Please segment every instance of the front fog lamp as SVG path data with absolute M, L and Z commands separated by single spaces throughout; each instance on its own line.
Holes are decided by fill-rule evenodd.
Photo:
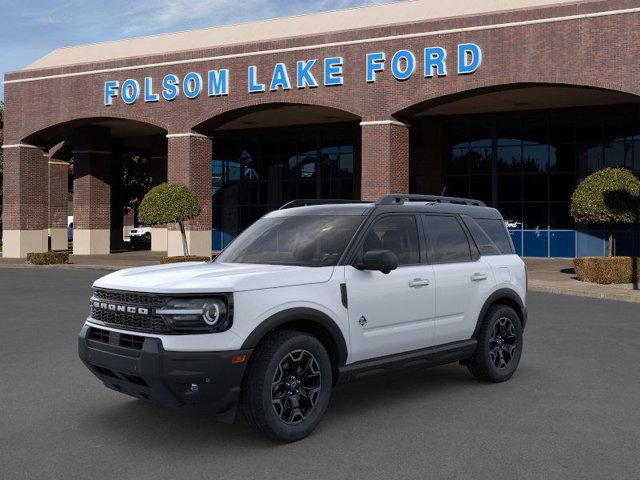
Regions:
M 156 311 L 177 330 L 218 330 L 224 328 L 226 324 L 227 312 L 226 304 L 223 300 L 216 298 L 196 298 L 192 299 L 174 299 L 170 301 L 162 308 Z

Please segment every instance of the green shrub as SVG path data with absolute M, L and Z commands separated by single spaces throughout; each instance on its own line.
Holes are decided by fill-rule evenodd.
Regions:
M 50 252 L 34 253 L 27 253 L 27 262 L 34 265 L 41 265 L 64 264 L 69 264 L 69 253 L 60 251 L 48 251 Z
M 589 223 L 632 223 L 637 221 L 638 213 L 640 206 L 640 181 L 628 170 L 621 168 L 606 168 L 590 175 L 582 181 L 571 197 L 571 215 L 575 221 Z
M 640 275 L 637 270 L 640 270 L 640 257 L 582 257 L 574 259 L 574 266 L 578 280 L 602 284 L 626 284 L 640 281 Z
M 169 257 L 162 257 L 160 260 L 160 264 L 166 264 L 182 262 L 197 262 L 208 261 L 212 258 L 203 256 L 173 256 Z
M 189 255 L 184 222 L 197 217 L 202 211 L 195 194 L 186 187 L 181 185 L 165 183 L 157 186 L 152 189 L 146 194 L 141 203 L 138 216 L 139 220 L 143 223 L 151 225 L 161 225 L 173 223 L 178 223 L 182 235 L 183 253 L 187 256 Z

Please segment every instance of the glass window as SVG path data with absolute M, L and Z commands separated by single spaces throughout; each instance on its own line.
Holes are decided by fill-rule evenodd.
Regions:
M 505 222 L 499 219 L 474 219 L 478 224 L 489 237 L 497 247 L 501 254 L 509 254 L 513 253 L 512 245 L 507 232 Z
M 363 216 L 334 216 L 317 215 L 315 216 L 300 216 L 266 217 L 260 219 L 244 231 L 215 261 L 223 263 L 246 263 L 307 266 L 316 267 L 336 265 L 348 243 L 363 220 Z
M 525 229 L 547 229 L 549 224 L 548 219 L 548 204 L 545 202 L 538 203 L 523 203 L 523 221 Z
M 362 254 L 366 253 L 367 251 L 383 249 L 392 251 L 398 258 L 399 265 L 411 265 L 420 263 L 419 248 L 419 243 L 415 218 L 412 216 L 394 216 L 384 217 L 376 222 L 366 235 L 363 245 Z
M 424 215 L 424 223 L 427 234 L 431 262 L 435 264 L 468 262 L 471 261 L 471 252 L 469 243 L 466 235 L 461 225 L 456 217 L 450 216 L 446 216 Z
M 522 146 L 499 146 L 497 154 L 497 169 L 498 173 L 519 173 L 522 169 Z
M 475 220 L 470 217 L 463 216 L 463 220 L 469 230 L 476 245 L 481 255 L 501 255 L 500 251 L 493 241 L 483 229 L 477 224 Z

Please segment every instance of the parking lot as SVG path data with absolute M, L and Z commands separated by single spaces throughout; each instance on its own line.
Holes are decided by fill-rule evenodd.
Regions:
M 525 335 L 525 349 L 519 371 L 509 383 L 485 384 L 477 382 L 461 366 L 451 365 L 429 370 L 414 370 L 337 387 L 323 422 L 309 439 L 285 446 L 257 438 L 242 421 L 229 426 L 200 415 L 159 408 L 105 389 L 78 360 L 76 337 L 86 315 L 91 282 L 106 272 L 75 269 L 0 269 L 0 479 L 8 479 L 288 479 L 416 479 L 439 478 L 500 479 L 639 479 L 640 411 L 640 307 L 636 304 L 531 292 L 529 300 L 530 320 Z

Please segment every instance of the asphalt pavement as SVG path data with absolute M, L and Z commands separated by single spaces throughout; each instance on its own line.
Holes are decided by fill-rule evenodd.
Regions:
M 280 479 L 477 479 L 640 479 L 640 373 L 640 308 L 637 304 L 533 292 L 529 299 L 530 320 L 525 333 L 525 349 L 519 370 L 510 382 L 485 385 L 473 379 L 462 366 L 450 365 L 428 370 L 413 370 L 337 387 L 325 417 L 314 435 L 296 444 L 283 445 L 257 438 L 242 421 L 230 426 L 197 414 L 160 408 L 110 391 L 86 370 L 77 357 L 77 335 L 87 312 L 91 281 L 107 272 L 73 269 L 0 269 L 0 479 L 116 480 L 121 479 Z

